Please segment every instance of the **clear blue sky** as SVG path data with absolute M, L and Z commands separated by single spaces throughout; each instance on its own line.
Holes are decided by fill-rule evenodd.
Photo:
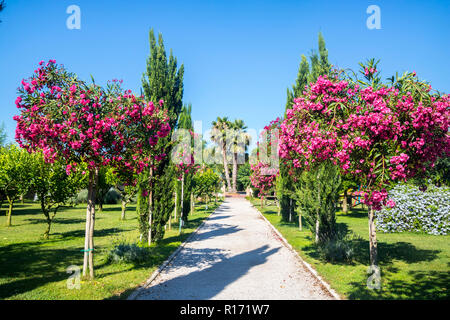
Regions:
M 324 34 L 331 62 L 339 67 L 357 69 L 357 63 L 372 57 L 381 59 L 380 67 L 385 78 L 396 71 L 415 70 L 421 78 L 428 80 L 438 90 L 450 92 L 449 64 L 450 34 L 450 1 L 303 1 L 247 1 L 243 0 L 211 1 L 103 1 L 61 0 L 49 1 L 6 0 L 7 7 L 0 15 L 0 95 L 0 121 L 5 123 L 9 142 L 14 138 L 15 122 L 11 119 L 17 112 L 14 102 L 17 88 L 23 78 L 30 76 L 40 60 L 55 59 L 87 81 L 93 75 L 98 83 L 104 84 L 110 78 L 124 79 L 124 87 L 139 93 L 141 76 L 149 53 L 148 32 L 151 27 L 163 34 L 167 51 L 172 48 L 179 62 L 185 64 L 184 101 L 193 103 L 193 120 L 203 120 L 204 131 L 217 116 L 243 119 L 249 127 L 258 130 L 284 112 L 286 90 L 295 80 L 301 55 L 317 47 L 317 35 L 320 30 Z M 81 8 L 81 30 L 66 29 L 66 8 L 73 3 Z M 372 3 L 381 8 L 381 30 L 370 30 L 365 26 L 368 15 L 365 10 Z

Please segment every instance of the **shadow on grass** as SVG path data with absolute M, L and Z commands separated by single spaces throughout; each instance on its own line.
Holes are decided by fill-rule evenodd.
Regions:
M 443 299 L 448 300 L 450 296 L 448 289 L 450 285 L 450 273 L 447 271 L 409 271 L 406 279 L 387 279 L 387 281 L 383 281 L 383 272 L 381 269 L 381 290 L 372 290 L 368 289 L 366 283 L 361 283 L 355 282 L 351 283 L 352 289 L 348 296 L 351 299 L 404 299 L 437 300 Z
M 68 278 L 69 275 L 64 270 L 69 266 L 79 263 L 82 256 L 80 250 L 74 249 L 65 249 L 41 248 L 41 242 L 25 242 L 27 243 L 12 244 L 0 247 L 0 278 L 13 280 L 0 285 L 0 299 L 4 299 L 19 294 L 27 292 L 46 284 L 52 282 L 60 281 Z M 95 266 L 97 270 L 104 266 L 100 264 Z

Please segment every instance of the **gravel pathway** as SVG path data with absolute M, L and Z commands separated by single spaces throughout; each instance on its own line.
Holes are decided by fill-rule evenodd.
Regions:
M 295 253 L 288 249 L 247 200 L 242 198 L 226 198 L 225 202 L 207 219 L 202 227 L 168 265 L 153 281 L 148 288 L 143 290 L 135 299 L 154 299 L 158 300 L 177 299 L 199 300 L 214 299 L 248 300 L 259 299 L 263 300 L 290 299 L 329 299 L 333 298 L 297 258 Z

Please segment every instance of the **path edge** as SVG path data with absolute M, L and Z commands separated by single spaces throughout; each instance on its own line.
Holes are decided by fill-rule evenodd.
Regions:
M 183 249 L 187 243 L 189 243 L 192 239 L 204 225 L 211 215 L 213 215 L 222 205 L 223 203 L 218 207 L 207 217 L 205 219 L 199 227 L 194 231 L 191 234 L 164 262 L 154 271 L 148 280 L 142 285 L 137 288 L 128 296 L 126 300 L 134 300 L 146 289 L 150 286 L 150 285 L 156 278 L 167 266 L 179 253 Z
M 308 270 L 331 295 L 337 300 L 343 300 L 341 296 L 324 280 L 322 278 L 316 270 L 307 262 L 306 262 L 292 246 L 284 237 L 260 211 L 254 206 L 252 202 L 246 199 L 250 204 L 260 215 L 263 219 L 271 228 L 277 235 L 282 241 L 285 246 L 293 252 L 296 256 Z

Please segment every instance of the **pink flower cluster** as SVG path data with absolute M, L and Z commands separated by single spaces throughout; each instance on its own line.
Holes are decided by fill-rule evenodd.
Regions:
M 20 146 L 30 151 L 42 150 L 47 161 L 51 162 L 57 159 L 66 160 L 68 174 L 81 162 L 87 163 L 89 169 L 110 164 L 120 170 L 139 172 L 148 165 L 151 159 L 162 156 L 154 153 L 154 148 L 150 140 L 165 137 L 170 131 L 168 117 L 151 103 L 146 103 L 141 99 L 136 97 L 129 91 L 111 94 L 96 85 L 88 86 L 72 77 L 64 68 L 58 66 L 53 59 L 44 66 L 39 67 L 28 81 L 23 80 L 19 89 L 20 95 L 15 102 L 21 113 L 13 118 L 17 121 L 16 140 Z
M 269 164 L 261 163 L 263 162 L 259 162 L 255 165 L 251 165 L 252 172 L 250 177 L 252 185 L 259 190 L 259 193 L 261 197 L 265 196 L 271 191 L 274 186 L 275 179 L 278 174 L 278 169 L 271 168 Z
M 417 84 L 418 92 L 401 92 L 396 87 L 362 88 L 358 84 L 352 85 L 346 81 L 320 76 L 316 83 L 311 84 L 303 96 L 295 100 L 293 107 L 287 111 L 286 118 L 281 125 L 279 155 L 294 168 L 308 169 L 318 162 L 330 160 L 341 167 L 342 172 L 351 174 L 367 187 L 365 200 L 367 204 L 377 208 L 386 201 L 385 187 L 392 181 L 407 179 L 421 173 L 445 152 L 450 153 L 450 137 L 448 133 L 450 121 L 450 98 L 447 94 L 439 97 L 429 95 L 430 87 Z M 414 78 L 410 81 L 419 81 Z

